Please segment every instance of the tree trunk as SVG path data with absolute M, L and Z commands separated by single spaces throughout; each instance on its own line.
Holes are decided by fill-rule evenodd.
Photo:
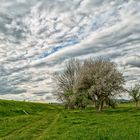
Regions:
M 104 105 L 104 101 L 101 101 L 101 110 L 103 110 Z
M 101 112 L 102 110 L 101 103 L 98 107 L 98 112 Z
M 97 111 L 100 112 L 103 110 L 104 101 L 100 101 L 98 102 Z

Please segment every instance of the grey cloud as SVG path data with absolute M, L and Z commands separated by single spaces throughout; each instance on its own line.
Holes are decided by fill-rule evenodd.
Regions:
M 11 94 L 17 94 L 26 93 L 26 90 L 25 89 L 21 90 L 23 89 L 15 89 L 15 87 L 13 88 L 11 88 L 7 89 L 9 88 L 3 89 L 0 90 L 0 95 Z
M 65 0 L 52 0 L 54 1 L 46 0 L 7 0 L 1 2 L 0 13 L 0 79 L 1 97 L 6 98 L 14 98 L 19 99 L 26 98 L 29 100 L 44 100 L 53 101 L 55 100 L 53 94 L 55 89 L 55 85 L 51 80 L 51 73 L 62 70 L 64 66 L 65 61 L 72 57 L 76 57 L 82 59 L 89 57 L 102 57 L 110 59 L 118 64 L 118 68 L 124 73 L 128 86 L 131 82 L 135 82 L 139 80 L 140 65 L 139 61 L 140 41 L 140 30 L 139 26 L 140 22 L 140 16 L 139 11 L 140 5 L 139 0 L 116 0 L 118 1 L 110 0 L 73 0 L 69 1 Z M 8 96 L 10 91 L 11 90 L 12 95 Z
M 24 93 L 27 91 L 24 89 L 19 89 L 15 87 L 10 87 L 2 85 L 4 86 L 1 86 L 0 84 L 0 95 L 13 94 L 19 94 Z
M 126 66 L 127 65 L 130 65 L 134 67 L 140 67 L 140 56 L 129 56 L 131 57 L 127 57 L 124 62 Z

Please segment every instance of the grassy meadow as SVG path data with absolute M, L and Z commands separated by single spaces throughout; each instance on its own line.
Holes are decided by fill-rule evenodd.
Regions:
M 115 109 L 107 109 L 100 113 L 97 113 L 93 108 L 89 108 L 82 110 L 67 110 L 62 107 L 63 106 L 52 104 L 31 103 L 27 102 L 9 101 L 0 100 L 0 140 L 140 140 L 140 110 L 135 109 L 132 104 L 123 104 L 119 106 Z

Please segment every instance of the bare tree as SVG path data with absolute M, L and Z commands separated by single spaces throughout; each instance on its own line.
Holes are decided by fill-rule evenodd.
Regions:
M 100 59 L 95 60 L 91 59 L 87 59 L 89 60 L 85 60 L 83 66 L 82 64 L 82 68 L 80 70 L 78 81 L 75 86 L 76 91 L 79 92 L 83 91 L 88 92 L 90 98 L 94 101 L 97 111 L 102 111 L 104 103 L 110 96 L 113 96 L 117 94 L 121 91 L 123 90 L 124 79 L 121 73 L 117 70 L 116 65 L 112 62 L 106 60 Z
M 75 96 L 74 90 L 74 86 L 77 81 L 78 70 L 79 72 L 81 65 L 81 64 L 79 60 L 77 59 L 72 59 L 68 61 L 67 60 L 64 70 L 59 73 L 55 74 L 55 78 L 54 78 L 57 84 L 58 90 L 57 88 L 58 93 L 57 91 L 58 100 L 59 99 L 64 103 L 66 108 L 74 108 L 75 106 L 75 104 L 77 96 Z
M 135 103 L 136 107 L 137 108 L 138 108 L 138 104 L 140 99 L 140 85 L 139 84 L 135 84 L 135 86 L 129 90 L 129 94 L 132 98 Z

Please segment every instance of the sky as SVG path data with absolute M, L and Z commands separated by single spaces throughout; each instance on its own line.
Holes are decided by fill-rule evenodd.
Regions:
M 1 5 L 0 8 L 0 99 L 28 100 L 33 101 L 40 101 L 55 102 L 56 100 L 54 96 L 56 89 L 55 81 L 52 80 L 52 76 L 54 72 L 61 71 L 64 67 L 66 61 L 73 57 L 83 60 L 83 59 L 91 57 L 96 58 L 101 57 L 115 62 L 119 71 L 123 73 L 126 82 L 125 86 L 130 87 L 132 86 L 140 80 L 140 4 L 140 0 L 0 0 Z

